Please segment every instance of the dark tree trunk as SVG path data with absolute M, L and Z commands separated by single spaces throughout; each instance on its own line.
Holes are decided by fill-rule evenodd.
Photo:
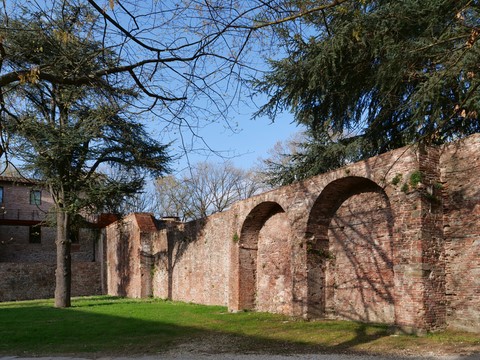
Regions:
M 55 307 L 61 308 L 70 307 L 71 305 L 71 251 L 70 240 L 68 236 L 69 220 L 69 215 L 59 209 L 57 212 L 57 232 L 56 239 L 57 259 L 56 276 L 55 299 Z

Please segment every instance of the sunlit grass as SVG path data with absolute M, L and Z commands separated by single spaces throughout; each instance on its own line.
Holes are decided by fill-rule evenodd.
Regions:
M 155 299 L 139 300 L 105 297 L 75 298 L 70 309 L 55 309 L 51 300 L 0 303 L 0 353 L 10 355 L 25 354 L 40 355 L 44 354 L 101 353 L 144 354 L 162 352 L 182 343 L 209 340 L 215 351 L 216 339 L 221 338 L 223 343 L 217 346 L 225 351 L 309 352 L 324 351 L 331 352 L 346 351 L 393 352 L 397 350 L 412 349 L 412 353 L 417 351 L 419 347 L 455 349 L 465 349 L 469 351 L 480 348 L 480 337 L 476 334 L 452 332 L 443 332 L 421 337 L 405 335 L 392 335 L 389 326 L 343 321 L 305 321 L 278 315 L 252 312 L 229 313 L 225 307 L 196 305 Z

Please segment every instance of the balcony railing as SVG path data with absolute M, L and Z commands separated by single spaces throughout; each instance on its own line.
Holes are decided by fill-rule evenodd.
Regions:
M 46 219 L 47 213 L 41 210 L 28 210 L 5 208 L 0 208 L 0 220 L 8 220 L 31 221 L 43 221 Z
M 47 220 L 47 216 L 52 216 L 54 215 L 38 209 L 34 210 L 15 209 L 7 208 L 0 208 L 0 220 L 10 221 L 14 221 L 41 222 Z M 99 227 L 103 227 L 117 220 L 119 218 L 112 214 L 105 214 L 89 214 L 83 217 L 84 221 L 94 226 Z

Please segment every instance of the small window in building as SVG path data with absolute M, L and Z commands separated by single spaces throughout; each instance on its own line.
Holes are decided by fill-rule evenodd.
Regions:
M 3 203 L 4 201 L 4 191 L 3 186 L 0 186 L 0 203 Z
M 39 225 L 32 225 L 34 226 L 30 226 L 29 237 L 29 242 L 32 243 L 41 243 L 41 226 Z
M 71 243 L 76 244 L 74 243 L 79 243 L 79 230 L 77 229 L 73 229 L 75 230 L 70 230 L 69 235 L 69 236 Z
M 33 205 L 41 205 L 41 190 L 31 190 L 30 193 L 30 204 Z

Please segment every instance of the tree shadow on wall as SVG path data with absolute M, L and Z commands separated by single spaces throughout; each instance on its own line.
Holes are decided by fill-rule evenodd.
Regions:
M 335 310 L 336 315 L 342 318 L 359 321 L 395 323 L 394 303 L 393 254 L 394 249 L 393 236 L 393 220 L 388 201 L 381 193 L 377 193 L 377 197 L 383 198 L 379 204 L 374 206 L 365 204 L 365 199 L 373 200 L 375 193 L 363 193 L 347 199 L 338 209 L 332 218 L 328 232 L 330 251 L 334 254 L 330 266 L 330 282 L 326 286 L 334 288 L 330 290 L 331 298 L 327 300 Z M 360 209 L 357 204 L 362 204 Z
M 116 276 L 118 276 L 118 281 L 116 285 L 116 289 L 115 295 L 124 297 L 128 295 L 128 290 L 131 280 L 131 260 L 133 245 L 130 236 L 131 231 L 130 230 L 131 225 L 123 221 L 119 221 L 116 225 L 115 223 L 117 233 L 119 237 L 116 248 Z
M 165 269 L 167 276 L 167 299 L 172 300 L 173 298 L 173 275 L 176 268 L 188 250 L 190 246 L 201 238 L 208 219 L 198 219 L 178 226 L 168 228 L 167 237 L 166 248 L 151 255 L 152 261 L 152 267 L 155 269 Z
M 445 159 L 442 164 L 443 168 L 442 181 L 440 192 L 443 202 L 443 227 L 444 233 L 446 286 L 447 316 L 451 322 L 466 328 L 474 328 L 480 315 L 478 304 L 478 290 L 480 286 L 480 281 L 474 270 L 480 268 L 480 176 L 480 161 L 478 157 L 478 143 L 469 143 L 467 138 L 451 144 L 444 148 L 445 154 Z M 472 149 L 477 151 L 472 155 Z
M 309 293 L 309 317 L 334 317 L 358 321 L 391 323 L 395 323 L 393 284 L 393 219 L 392 210 L 387 196 L 382 188 L 369 179 L 353 176 L 338 179 L 327 185 L 315 202 L 310 215 L 307 231 L 307 254 Z

